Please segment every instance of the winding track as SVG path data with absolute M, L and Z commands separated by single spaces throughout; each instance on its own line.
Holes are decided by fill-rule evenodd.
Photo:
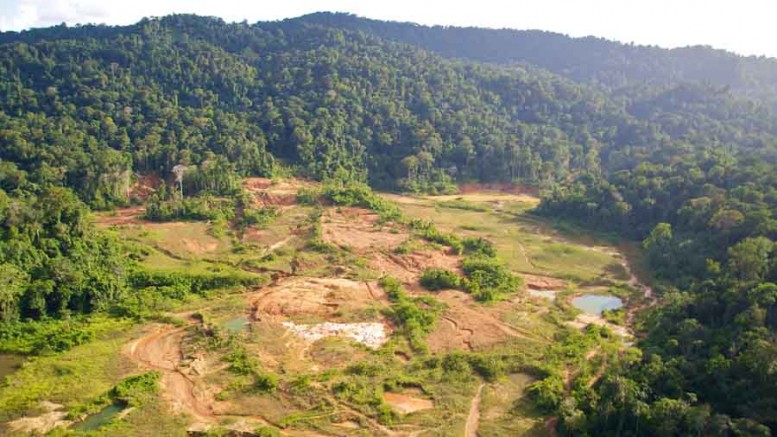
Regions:
M 480 417 L 480 407 L 482 391 L 485 386 L 485 383 L 481 383 L 477 391 L 476 395 L 471 402 L 469 414 L 465 426 L 465 437 L 477 437 L 478 435 L 477 431 L 478 429 Z
M 128 344 L 126 352 L 130 358 L 144 368 L 161 372 L 161 383 L 163 395 L 175 411 L 179 411 L 187 413 L 194 417 L 198 422 L 213 423 L 217 420 L 213 412 L 213 399 L 197 394 L 194 383 L 190 377 L 181 371 L 180 366 L 183 355 L 181 348 L 181 342 L 185 334 L 185 327 L 177 327 L 170 325 L 158 325 L 152 332 Z

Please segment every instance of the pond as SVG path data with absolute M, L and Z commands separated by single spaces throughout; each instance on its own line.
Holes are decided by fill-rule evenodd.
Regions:
M 571 301 L 573 306 L 588 314 L 601 315 L 603 311 L 617 309 L 622 307 L 623 303 L 621 299 L 615 296 L 609 295 L 588 294 L 576 297 Z
M 24 361 L 24 357 L 19 355 L 9 354 L 0 354 L 0 380 L 5 377 L 13 373 L 19 369 Z
M 125 410 L 123 406 L 116 404 L 112 404 L 97 413 L 90 415 L 84 420 L 75 424 L 72 428 L 75 430 L 84 431 L 93 431 L 108 423 L 122 411 Z
M 248 318 L 244 316 L 240 316 L 227 321 L 224 323 L 224 327 L 231 332 L 236 333 L 243 331 L 248 323 Z

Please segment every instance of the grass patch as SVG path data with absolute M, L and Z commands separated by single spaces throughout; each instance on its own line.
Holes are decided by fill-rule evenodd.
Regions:
M 125 320 L 96 318 L 92 323 L 99 326 L 94 341 L 73 348 L 65 352 L 30 358 L 23 367 L 8 377 L 6 386 L 0 387 L 0 420 L 7 420 L 22 415 L 44 400 L 62 404 L 69 408 L 85 404 L 107 392 L 115 386 L 127 369 L 125 360 L 121 354 L 121 348 L 132 336 L 131 322 Z

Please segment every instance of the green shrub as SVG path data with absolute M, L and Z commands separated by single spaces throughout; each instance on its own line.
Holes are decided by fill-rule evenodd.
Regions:
M 277 210 L 273 207 L 264 207 L 266 208 L 254 209 L 246 209 L 243 211 L 243 215 L 239 224 L 242 227 L 253 226 L 257 228 L 264 228 L 273 222 L 278 216 Z
M 555 375 L 551 375 L 539 381 L 535 382 L 528 387 L 527 392 L 530 397 L 540 409 L 548 413 L 555 412 L 563 399 L 565 391 L 564 382 L 561 376 Z
M 355 182 L 325 181 L 320 191 L 300 191 L 298 194 L 298 199 L 301 203 L 310 204 L 317 204 L 318 197 L 335 205 L 344 206 L 356 206 L 369 209 L 377 213 L 383 222 L 398 220 L 402 218 L 401 211 L 397 205 L 374 193 L 368 185 Z
M 155 397 L 159 390 L 160 372 L 152 371 L 128 377 L 119 382 L 114 388 L 111 393 L 111 397 L 120 402 L 126 405 L 136 407 L 142 405 Z
M 272 393 L 276 391 L 279 384 L 279 380 L 278 376 L 272 373 L 256 373 L 255 376 L 255 380 L 253 385 L 254 389 L 260 392 L 265 393 Z
M 185 220 L 193 220 L 197 221 L 212 220 L 232 220 L 235 216 L 235 202 L 231 199 L 227 200 L 220 198 L 215 198 L 208 196 L 204 196 L 191 198 L 163 200 L 158 196 L 152 195 L 149 199 L 146 205 L 146 211 L 144 216 L 147 220 L 159 222 Z
M 445 208 L 465 210 L 472 211 L 483 212 L 487 212 L 490 210 L 487 206 L 474 203 L 461 199 L 457 199 L 449 201 L 438 202 L 438 205 Z
M 402 288 L 401 282 L 397 279 L 393 277 L 389 276 L 382 276 L 379 281 L 379 285 L 385 290 L 390 301 L 395 302 L 406 297 Z
M 392 302 L 392 306 L 384 311 L 385 315 L 393 321 L 398 328 L 396 332 L 402 335 L 407 339 L 414 350 L 420 351 L 425 350 L 426 346 L 423 339 L 427 333 L 431 332 L 443 307 L 440 303 L 430 296 L 418 297 L 409 297 L 402 288 L 400 281 L 395 278 L 387 276 L 380 279 L 380 284 L 384 289 Z
M 491 301 L 496 299 L 502 294 L 516 291 L 521 284 L 521 280 L 510 272 L 503 264 L 496 260 L 489 258 L 476 257 L 474 258 L 467 258 L 462 264 L 462 268 L 467 278 L 465 285 L 467 291 L 481 301 Z
M 491 242 L 481 237 L 474 238 L 466 238 L 461 241 L 464 249 L 464 253 L 475 255 L 479 255 L 492 258 L 496 256 L 496 250 Z
M 421 238 L 433 243 L 451 247 L 456 254 L 462 254 L 464 251 L 464 246 L 461 240 L 456 235 L 448 233 L 441 233 L 432 222 L 417 219 L 413 219 L 410 223 L 411 228 L 415 230 Z
M 318 205 L 318 200 L 321 196 L 321 192 L 319 189 L 311 188 L 303 188 L 298 191 L 297 196 L 297 202 L 303 205 L 307 205 L 311 206 L 314 205 Z
M 281 432 L 277 429 L 272 427 L 263 426 L 255 430 L 255 435 L 258 437 L 280 437 L 282 436 Z
M 604 310 L 602 313 L 602 317 L 607 321 L 614 324 L 622 326 L 626 324 L 627 312 L 625 308 L 618 308 L 620 309 Z
M 234 373 L 241 375 L 249 375 L 257 373 L 259 370 L 259 363 L 254 357 L 249 356 L 245 348 L 241 346 L 237 346 L 232 352 L 224 356 L 222 359 L 230 364 L 229 370 Z
M 458 289 L 462 287 L 462 278 L 457 274 L 448 270 L 435 268 L 433 268 L 424 270 L 420 279 L 420 284 L 428 290 L 433 291 L 448 289 Z
M 62 352 L 92 341 L 95 337 L 95 330 L 87 318 L 80 317 L 67 320 L 52 320 L 0 323 L 0 351 L 24 354 L 44 354 L 54 352 Z

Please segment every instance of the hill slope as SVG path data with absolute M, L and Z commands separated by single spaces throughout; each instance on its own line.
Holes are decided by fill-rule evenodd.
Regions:
M 348 14 L 316 13 L 293 20 L 367 32 L 385 38 L 414 45 L 450 57 L 493 63 L 517 63 L 535 65 L 577 81 L 595 83 L 610 88 L 647 84 L 654 86 L 663 86 L 685 82 L 700 82 L 729 87 L 741 95 L 774 101 L 777 93 L 777 59 L 761 57 L 745 57 L 704 46 L 695 46 L 668 50 L 656 47 L 625 44 L 594 37 L 573 38 L 557 33 L 536 30 L 488 29 L 471 27 L 467 28 L 436 26 L 431 27 L 408 23 L 401 23 L 367 19 Z
M 0 91 L 6 97 L 0 105 L 1 158 L 28 172 L 34 182 L 54 182 L 72 187 L 87 201 L 98 206 L 124 202 L 129 172 L 158 172 L 166 176 L 176 164 L 202 164 L 212 153 L 227 158 L 242 175 L 268 175 L 275 167 L 273 157 L 300 167 L 303 173 L 314 178 L 330 177 L 340 170 L 384 188 L 439 189 L 457 180 L 512 180 L 534 184 L 560 182 L 581 171 L 599 171 L 600 158 L 604 171 L 633 167 L 661 147 L 682 143 L 697 149 L 728 143 L 735 149 L 757 147 L 770 153 L 776 130 L 774 117 L 766 107 L 740 99 L 728 91 L 696 84 L 649 87 L 616 96 L 535 67 L 506 67 L 448 60 L 417 47 L 399 44 L 359 32 L 309 23 L 307 19 L 248 25 L 192 16 L 173 16 L 124 27 L 54 28 L 1 36 Z

